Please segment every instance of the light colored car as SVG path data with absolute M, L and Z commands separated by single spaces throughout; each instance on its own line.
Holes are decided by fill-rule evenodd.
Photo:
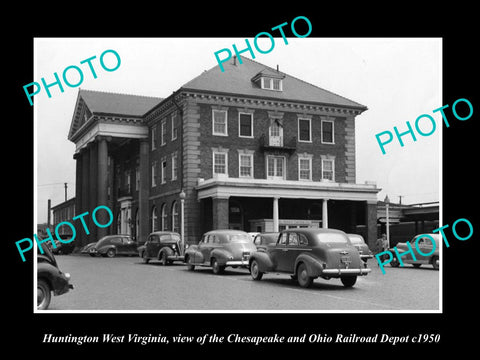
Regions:
M 352 244 L 356 247 L 359 252 L 361 258 L 366 264 L 368 259 L 373 258 L 373 254 L 366 243 L 364 239 L 361 235 L 357 234 L 348 233 L 347 235 L 349 238 Z
M 427 235 L 430 237 L 423 236 L 426 234 L 417 235 L 407 243 L 397 243 L 396 248 L 399 254 L 406 252 L 406 254 L 401 256 L 401 261 L 405 264 L 411 264 L 418 269 L 422 265 L 432 265 L 433 269 L 439 270 L 439 245 L 440 235 L 437 233 L 432 233 Z M 399 267 L 400 262 L 394 249 L 389 249 L 393 255 L 393 259 L 390 263 L 392 267 Z M 414 253 L 409 252 L 409 244 Z M 431 239 L 434 239 L 433 244 Z
M 251 253 L 256 250 L 249 234 L 243 231 L 235 230 L 213 230 L 204 234 L 198 244 L 189 246 L 185 253 L 185 262 L 189 270 L 194 270 L 195 266 L 202 266 L 211 267 L 214 274 L 221 274 L 227 266 L 238 267 L 247 267 L 249 263 L 249 258 Z

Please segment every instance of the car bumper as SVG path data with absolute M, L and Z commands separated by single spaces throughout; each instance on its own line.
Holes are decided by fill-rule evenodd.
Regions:
M 168 260 L 175 261 L 184 261 L 184 256 L 182 255 L 171 255 L 167 257 Z
M 366 275 L 371 272 L 371 269 L 367 268 L 351 269 L 341 269 L 335 268 L 337 269 L 323 269 L 322 271 L 322 275 L 330 276 L 331 277 L 335 276 L 350 275 L 358 275 L 362 276 Z
M 225 264 L 225 266 L 248 266 L 249 262 L 248 259 L 246 260 L 235 260 L 227 261 Z

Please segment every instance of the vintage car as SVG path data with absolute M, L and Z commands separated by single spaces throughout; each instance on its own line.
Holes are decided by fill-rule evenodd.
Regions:
M 87 244 L 81 251 L 81 253 L 89 254 L 90 256 L 94 257 L 97 255 L 101 255 L 105 257 L 113 258 L 117 255 L 132 255 L 136 256 L 138 253 L 137 249 L 138 245 L 132 238 L 130 235 L 109 235 L 102 237 L 99 241 Z
M 260 233 L 256 235 L 253 241 L 253 242 L 256 247 L 257 251 L 262 251 L 266 250 L 267 245 L 270 244 L 276 243 L 278 239 L 279 233 L 277 232 L 272 232 L 270 233 Z
M 48 246 L 45 244 L 41 244 L 43 255 L 40 250 L 37 253 L 37 310 L 47 310 L 51 300 L 52 291 L 55 296 L 67 293 L 73 286 L 70 282 L 70 273 L 63 273 L 59 268 L 55 258 Z
M 435 245 L 435 249 L 433 249 L 433 244 L 430 238 L 424 236 L 425 234 L 416 235 L 414 238 L 409 241 L 409 245 L 413 249 L 414 255 L 410 252 L 401 256 L 401 259 L 404 264 L 411 264 L 417 268 L 424 264 L 428 264 L 432 265 L 434 269 L 439 270 L 439 245 L 440 235 L 437 233 L 430 233 L 429 236 L 434 239 Z M 401 243 L 401 242 L 396 245 L 397 252 L 401 254 L 409 250 L 407 243 Z M 400 264 L 394 249 L 389 249 L 393 256 L 392 260 L 390 263 L 392 267 L 398 267 Z M 429 254 L 426 256 L 422 254 Z M 415 245 L 416 241 L 418 245 Z
M 252 254 L 249 261 L 251 277 L 255 280 L 261 280 L 264 273 L 272 272 L 290 274 L 292 278 L 298 280 L 299 285 L 306 288 L 310 286 L 315 278 L 320 277 L 326 279 L 339 278 L 345 287 L 350 287 L 354 285 L 358 276 L 367 275 L 370 271 L 361 259 L 358 251 L 351 243 L 348 237 L 343 231 L 332 229 L 297 228 L 281 231 L 277 243 L 268 245 L 265 251 L 257 251 Z
M 191 245 L 185 252 L 185 262 L 189 270 L 194 270 L 195 266 L 206 266 L 211 267 L 214 274 L 221 274 L 227 266 L 235 267 L 240 266 L 247 267 L 249 263 L 248 261 L 251 253 L 257 249 L 252 242 L 250 235 L 244 231 L 236 230 L 214 230 L 208 232 L 203 235 L 200 241 L 197 245 Z
M 69 241 L 72 237 L 71 233 L 70 235 L 60 235 L 61 239 L 66 242 L 62 242 L 57 239 L 53 240 L 55 241 L 55 246 L 54 248 L 49 241 L 48 244 L 53 254 L 57 255 L 64 254 L 68 254 L 72 253 L 75 247 L 76 243 L 74 240 L 70 241 Z
M 357 234 L 348 233 L 347 235 L 349 238 L 352 244 L 356 247 L 359 252 L 361 258 L 366 264 L 368 259 L 373 258 L 373 254 L 366 243 L 364 239 L 361 235 Z
M 138 247 L 139 256 L 143 259 L 144 263 L 147 263 L 151 260 L 159 260 L 164 265 L 170 264 L 174 261 L 184 261 L 184 253 L 181 235 L 175 232 L 158 231 L 150 234 L 144 244 Z

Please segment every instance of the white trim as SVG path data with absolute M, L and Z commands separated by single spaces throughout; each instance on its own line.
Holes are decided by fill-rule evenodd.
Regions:
M 312 123 L 311 118 L 307 117 L 301 117 L 299 116 L 297 120 L 298 141 L 301 142 L 308 143 L 312 143 Z M 300 121 L 303 120 L 310 122 L 309 123 L 309 140 L 301 140 L 300 137 Z
M 333 120 L 329 120 L 323 119 L 321 121 L 321 143 L 324 144 L 335 144 L 335 124 Z M 328 122 L 332 123 L 332 142 L 327 142 L 323 140 L 323 124 L 324 122 Z
M 273 155 L 266 155 L 266 159 L 265 163 L 266 169 L 265 168 L 266 178 L 269 180 L 285 180 L 287 171 L 286 166 L 286 158 L 285 156 Z M 269 158 L 282 158 L 283 160 L 283 170 L 282 177 L 276 176 L 269 176 L 268 172 Z M 277 166 L 276 165 L 276 160 L 274 163 L 274 173 L 276 173 Z
M 212 151 L 212 173 L 213 177 L 228 177 L 228 149 L 227 151 L 223 150 L 216 150 Z M 225 173 L 219 173 L 215 172 L 215 156 L 216 154 L 220 154 L 225 156 Z
M 321 156 L 321 181 L 335 182 L 335 158 L 333 157 L 329 157 Z M 330 161 L 332 164 L 332 180 L 324 178 L 324 161 Z
M 312 156 L 305 156 L 299 155 L 297 159 L 298 175 L 298 180 L 305 181 L 312 181 Z M 309 178 L 307 179 L 302 179 L 300 176 L 301 169 L 300 166 L 300 161 L 302 160 L 307 160 L 309 163 Z
M 161 120 L 161 142 L 160 140 L 161 144 L 159 145 L 163 146 L 166 145 L 167 126 L 167 119 L 165 118 Z
M 239 137 L 244 138 L 254 138 L 253 119 L 253 113 L 249 112 L 239 111 L 238 114 L 238 133 Z M 242 114 L 246 115 L 250 115 L 250 122 L 251 134 L 250 136 L 242 135 L 241 134 L 241 125 L 240 118 Z
M 212 110 L 212 135 L 219 136 L 228 136 L 228 112 L 227 110 L 213 109 Z M 225 132 L 223 133 L 215 132 L 215 124 L 214 113 L 216 112 L 221 112 L 225 113 Z
M 253 178 L 254 176 L 254 158 L 253 153 L 241 152 L 239 152 L 238 157 L 238 163 L 239 165 L 238 170 L 239 178 Z M 250 159 L 250 175 L 242 175 L 241 172 L 241 166 L 242 168 L 241 161 L 241 157 L 244 156 L 251 158 Z

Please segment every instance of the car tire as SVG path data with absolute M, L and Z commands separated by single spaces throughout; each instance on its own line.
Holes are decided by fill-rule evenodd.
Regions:
M 309 276 L 308 273 L 306 265 L 304 263 L 300 263 L 297 268 L 297 280 L 300 286 L 304 288 L 306 288 L 310 287 L 313 281 L 313 277 Z
M 399 261 L 396 256 L 393 256 L 393 258 L 391 262 L 390 263 L 391 267 L 399 267 L 400 264 Z
M 439 263 L 439 257 L 437 256 L 433 256 L 431 262 L 432 265 L 435 270 L 439 270 L 439 266 L 438 261 Z
M 167 254 L 164 250 L 160 256 L 160 262 L 161 262 L 163 266 L 167 266 L 168 264 Z
M 212 272 L 217 275 L 221 274 L 224 272 L 225 266 L 220 266 L 216 258 L 212 259 L 211 264 L 212 268 Z
M 259 270 L 258 262 L 256 260 L 252 260 L 251 264 L 250 265 L 250 273 L 253 279 L 254 280 L 258 281 L 262 279 L 264 273 Z
M 43 279 L 38 279 L 37 284 L 37 309 L 40 310 L 47 310 L 51 300 L 51 291 L 50 287 L 47 282 Z
M 105 255 L 107 256 L 105 257 L 111 258 L 115 257 L 116 253 L 116 250 L 112 248 L 108 249 Z
M 187 270 L 192 271 L 196 268 L 195 267 L 191 262 L 191 260 L 189 256 L 187 256 L 185 260 L 185 261 L 187 265 Z
M 341 277 L 341 281 L 344 286 L 348 288 L 348 287 L 352 287 L 356 282 L 357 278 L 357 276 L 344 276 L 346 277 Z
M 144 252 L 143 251 L 142 256 L 143 263 L 148 264 L 150 259 L 146 256 L 146 252 Z

